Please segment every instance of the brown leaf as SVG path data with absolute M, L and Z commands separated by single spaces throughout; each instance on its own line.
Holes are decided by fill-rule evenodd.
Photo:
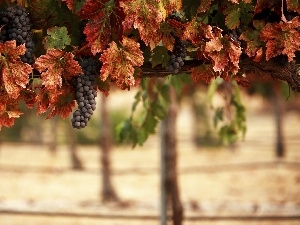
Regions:
M 142 52 L 139 48 L 139 44 L 130 38 L 124 37 L 122 43 L 122 47 L 119 48 L 115 42 L 111 42 L 108 49 L 104 51 L 100 58 L 103 63 L 100 73 L 100 77 L 104 82 L 109 76 L 113 82 L 114 80 L 120 88 L 129 87 L 135 85 L 134 72 L 134 67 L 143 65 L 143 56 Z
M 62 86 L 62 77 L 69 80 L 74 76 L 80 75 L 82 72 L 81 68 L 78 63 L 78 62 L 73 59 L 74 55 L 71 53 L 63 51 L 59 49 L 48 49 L 45 55 L 40 56 L 36 61 L 34 65 L 37 70 L 41 73 L 41 77 L 45 86 L 47 90 L 55 90 Z
M 8 41 L 4 43 L 0 43 L 0 53 L 2 56 L 3 62 L 1 67 L 2 73 L 2 77 L 4 84 L 5 89 L 10 97 L 15 99 L 19 97 L 21 90 L 25 88 L 28 83 L 28 76 L 32 71 L 32 67 L 28 64 L 22 62 L 20 58 L 21 55 L 24 55 L 26 49 L 24 44 L 16 47 L 16 41 Z

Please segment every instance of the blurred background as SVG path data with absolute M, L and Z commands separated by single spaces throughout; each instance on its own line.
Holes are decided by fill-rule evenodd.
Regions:
M 32 224 L 37 225 L 63 224 L 67 225 L 122 224 L 160 224 L 160 187 L 161 143 L 158 125 L 157 134 L 151 135 L 144 145 L 133 148 L 130 142 L 118 143 L 114 127 L 121 121 L 129 117 L 136 90 L 126 91 L 113 90 L 108 97 L 98 96 L 96 112 L 85 129 L 79 130 L 72 129 L 70 119 L 63 120 L 59 118 L 47 120 L 42 116 L 36 116 L 35 111 L 23 108 L 25 112 L 12 128 L 3 128 L 0 132 L 0 225 Z M 214 112 L 208 103 L 205 86 L 200 86 L 186 93 L 179 101 L 177 123 L 178 181 L 181 201 L 184 209 L 184 224 L 229 224 L 300 224 L 300 96 L 290 92 L 286 86 L 265 82 L 261 82 L 242 92 L 242 101 L 246 108 L 247 122 L 247 130 L 244 138 L 239 139 L 235 144 L 224 145 L 213 125 Z M 216 102 L 221 97 L 216 94 Z

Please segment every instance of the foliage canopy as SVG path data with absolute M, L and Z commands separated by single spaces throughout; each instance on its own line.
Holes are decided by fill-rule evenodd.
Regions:
M 299 70 L 298 66 L 300 46 L 300 0 L 227 0 L 223 1 L 205 0 L 67 0 L 19 0 L 14 3 L 24 6 L 29 12 L 33 27 L 35 63 L 31 65 L 21 62 L 20 55 L 24 54 L 24 45 L 17 46 L 15 41 L 0 42 L 0 83 L 1 87 L 0 98 L 0 126 L 10 127 L 22 113 L 18 105 L 20 101 L 25 101 L 28 107 L 36 106 L 36 114 L 48 113 L 47 119 L 56 116 L 67 117 L 75 105 L 75 90 L 71 82 L 72 78 L 83 73 L 77 61 L 85 57 L 93 57 L 99 60 L 102 66 L 97 79 L 97 89 L 107 95 L 113 85 L 123 90 L 138 86 L 142 89 L 137 93 L 133 111 L 140 102 L 144 109 L 141 117 L 135 124 L 133 117 L 118 126 L 120 137 L 124 136 L 124 129 L 128 130 L 135 143 L 143 144 L 149 133 L 153 132 L 158 121 L 163 118 L 168 104 L 168 87 L 172 84 L 180 95 L 183 86 L 190 78 L 194 83 L 201 82 L 209 83 L 217 78 L 229 83 L 236 83 L 243 86 L 249 86 L 248 78 L 254 72 L 267 75 L 287 81 L 293 90 L 300 91 Z M 169 75 L 165 71 L 169 58 L 169 54 L 173 49 L 176 36 L 188 43 L 188 54 L 182 75 L 177 75 L 168 80 L 152 77 Z M 237 130 L 244 130 L 244 126 L 240 119 L 244 117 L 239 98 L 231 97 L 231 103 L 239 112 L 240 116 Z M 280 67 L 284 69 L 284 74 L 276 69 L 268 70 L 270 62 L 277 64 L 280 59 Z M 2 1 L 1 6 L 3 10 L 11 2 Z

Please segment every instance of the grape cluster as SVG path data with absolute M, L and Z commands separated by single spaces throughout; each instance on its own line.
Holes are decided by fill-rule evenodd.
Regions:
M 25 44 L 26 48 L 25 54 L 21 58 L 22 62 L 30 64 L 34 64 L 33 50 L 34 44 L 32 40 L 31 24 L 30 22 L 29 15 L 25 8 L 17 5 L 13 5 L 15 6 L 10 6 L 0 13 L 0 25 L 3 26 L 1 30 L 0 38 L 0 42 L 4 42 L 10 40 L 15 40 L 18 45 Z
M 181 68 L 184 64 L 184 60 L 186 56 L 186 42 L 175 36 L 175 42 L 174 47 L 172 52 L 169 52 L 170 58 L 167 65 L 167 70 L 173 74 L 177 74 Z
M 97 95 L 96 87 L 95 89 L 94 85 L 96 76 L 99 72 L 99 65 L 98 61 L 97 61 L 92 58 L 86 58 L 79 62 L 80 66 L 81 66 L 84 73 L 77 77 L 76 77 L 74 82 L 76 87 L 76 100 L 78 107 L 78 109 L 74 111 L 71 121 L 74 128 L 80 129 L 85 127 L 93 114 L 93 112 L 96 108 L 96 101 L 95 99 Z
M 239 37 L 242 33 L 242 32 L 241 28 L 235 28 L 237 29 L 229 30 L 228 29 L 228 34 L 230 38 L 240 46 L 241 46 L 241 40 L 240 42 Z

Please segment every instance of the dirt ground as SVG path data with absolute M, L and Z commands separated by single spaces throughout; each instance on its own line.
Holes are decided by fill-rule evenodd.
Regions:
M 36 146 L 21 144 L 3 143 L 0 147 L 0 225 L 92 225 L 96 224 L 113 225 L 129 224 L 134 225 L 140 224 L 149 225 L 159 224 L 160 166 L 159 137 L 154 135 L 150 137 L 145 146 L 132 149 L 128 147 L 115 147 L 112 153 L 113 183 L 121 200 L 119 204 L 112 203 L 103 205 L 100 198 L 101 184 L 99 161 L 100 153 L 97 146 L 79 146 L 79 154 L 85 167 L 83 171 L 71 171 L 70 154 L 66 146 L 60 146 L 55 156 L 49 152 L 46 146 Z M 187 220 L 183 224 L 190 225 L 230 225 L 253 224 L 268 225 L 279 224 L 295 225 L 300 223 L 300 114 L 293 112 L 286 114 L 284 128 L 287 153 L 285 159 L 279 160 L 274 155 L 275 135 L 273 120 L 268 113 L 248 112 L 248 131 L 244 141 L 240 141 L 234 149 L 226 148 L 205 148 L 195 146 L 192 141 L 192 118 L 189 107 L 183 107 L 179 115 L 178 144 L 179 158 L 178 167 L 181 196 Z M 215 217 L 220 217 L 220 219 L 210 219 Z M 237 217 L 244 216 L 245 220 Z M 258 219 L 265 216 L 265 219 Z

